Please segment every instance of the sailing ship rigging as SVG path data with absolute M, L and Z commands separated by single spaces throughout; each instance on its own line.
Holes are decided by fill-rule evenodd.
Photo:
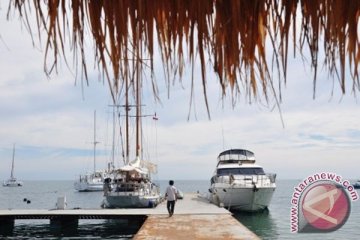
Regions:
M 156 165 L 143 159 L 142 152 L 142 140 L 141 142 L 142 127 L 141 118 L 151 115 L 142 115 L 141 92 L 141 81 L 136 73 L 135 90 L 135 104 L 130 104 L 129 97 L 129 86 L 128 79 L 125 80 L 125 104 L 120 106 L 124 108 L 125 124 L 125 147 L 123 147 L 124 166 L 114 170 L 113 173 L 113 178 L 109 178 L 105 179 L 104 188 L 104 199 L 102 207 L 107 208 L 129 208 L 154 207 L 159 203 L 161 199 L 159 187 L 152 182 L 152 174 L 156 172 Z M 130 162 L 130 118 L 135 118 L 135 159 Z M 135 115 L 130 115 L 130 111 L 135 107 Z

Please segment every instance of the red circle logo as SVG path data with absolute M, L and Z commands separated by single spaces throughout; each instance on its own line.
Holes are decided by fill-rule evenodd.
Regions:
M 304 217 L 309 224 L 316 229 L 323 231 L 333 231 L 341 227 L 345 223 L 348 218 L 350 211 L 350 203 L 348 195 L 342 187 L 334 183 L 319 183 L 309 189 L 304 196 L 302 200 L 302 210 Z

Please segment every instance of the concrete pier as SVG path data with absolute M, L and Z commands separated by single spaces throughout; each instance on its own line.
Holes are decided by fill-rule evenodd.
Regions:
M 140 229 L 134 237 L 136 239 L 259 239 L 256 235 L 249 230 L 234 218 L 230 212 L 225 209 L 210 203 L 205 199 L 200 197 L 195 193 L 185 193 L 183 199 L 177 201 L 175 207 L 175 212 L 173 216 L 169 218 L 166 206 L 166 202 L 160 203 L 157 207 L 153 208 L 121 209 L 54 209 L 50 210 L 38 209 L 24 209 L 0 210 L 0 235 L 13 230 L 14 222 L 18 219 L 49 219 L 51 228 L 70 228 L 74 230 L 78 225 L 78 221 L 82 219 L 125 219 L 129 221 L 135 221 L 139 223 Z
M 173 215 L 172 217 L 155 215 L 149 216 L 138 232 L 133 239 L 139 240 L 150 239 L 164 240 L 167 239 L 185 240 L 194 239 L 214 240 L 227 239 L 227 240 L 234 239 L 259 239 L 256 235 L 249 230 L 230 215 L 224 214 L 213 215 L 209 214 L 195 215 L 185 214 Z
M 183 199 L 176 202 L 174 214 L 173 216 L 169 217 L 166 209 L 166 202 L 164 202 L 157 207 L 159 214 L 149 215 L 145 222 L 133 239 L 139 240 L 150 239 L 164 240 L 167 239 L 185 240 L 192 239 L 212 239 L 216 240 L 223 239 L 259 239 L 256 235 L 235 219 L 230 212 L 225 209 L 209 203 L 207 200 L 199 197 L 193 193 L 187 193 Z

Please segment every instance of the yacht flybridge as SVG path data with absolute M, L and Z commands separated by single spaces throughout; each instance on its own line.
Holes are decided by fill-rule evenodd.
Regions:
M 232 149 L 221 152 L 219 155 L 216 169 L 211 179 L 211 185 L 209 191 L 210 192 L 209 199 L 212 203 L 225 207 L 231 210 L 240 211 L 260 211 L 266 209 L 270 203 L 276 187 L 275 179 L 277 174 L 266 174 L 261 166 L 255 164 L 255 157 L 254 153 L 248 150 L 240 149 Z

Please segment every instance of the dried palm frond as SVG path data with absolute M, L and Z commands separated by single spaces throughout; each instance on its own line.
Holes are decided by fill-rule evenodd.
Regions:
M 151 77 L 154 73 L 154 45 L 158 44 L 167 77 L 167 85 L 170 86 L 171 75 L 182 77 L 185 61 L 184 56 L 188 56 L 191 64 L 195 67 L 197 57 L 199 58 L 205 99 L 207 105 L 206 82 L 206 66 L 209 62 L 218 76 L 223 96 L 227 89 L 241 94 L 241 85 L 250 99 L 256 99 L 259 95 L 268 100 L 269 94 L 276 95 L 281 94 L 282 82 L 286 83 L 289 41 L 293 44 L 295 50 L 297 46 L 301 54 L 309 50 L 314 77 L 314 95 L 318 68 L 320 45 L 323 41 L 324 63 L 331 75 L 339 80 L 341 91 L 345 93 L 346 68 L 350 68 L 354 91 L 360 89 L 358 67 L 360 58 L 358 26 L 360 11 L 360 1 L 343 0 L 210 0 L 44 0 L 11 0 L 9 10 L 16 10 L 22 18 L 27 18 L 28 10 L 34 10 L 37 18 L 37 28 L 46 30 L 48 38 L 46 44 L 45 61 L 52 51 L 53 61 L 50 68 L 44 68 L 48 74 L 56 66 L 59 55 L 64 53 L 66 37 L 70 38 L 70 46 L 75 53 L 79 50 L 83 73 L 87 76 L 84 41 L 90 35 L 95 44 L 95 59 L 109 83 L 114 100 L 122 88 L 125 79 L 131 79 L 134 75 L 134 71 L 140 71 L 138 65 L 146 65 L 150 67 Z M 278 71 L 278 91 L 274 85 L 274 75 L 271 69 L 266 51 L 267 45 L 273 48 L 273 58 Z M 155 96 L 158 90 L 154 78 L 152 82 Z M 301 22 L 298 37 L 296 26 L 297 22 Z M 90 27 L 91 33 L 85 33 L 86 26 Z

